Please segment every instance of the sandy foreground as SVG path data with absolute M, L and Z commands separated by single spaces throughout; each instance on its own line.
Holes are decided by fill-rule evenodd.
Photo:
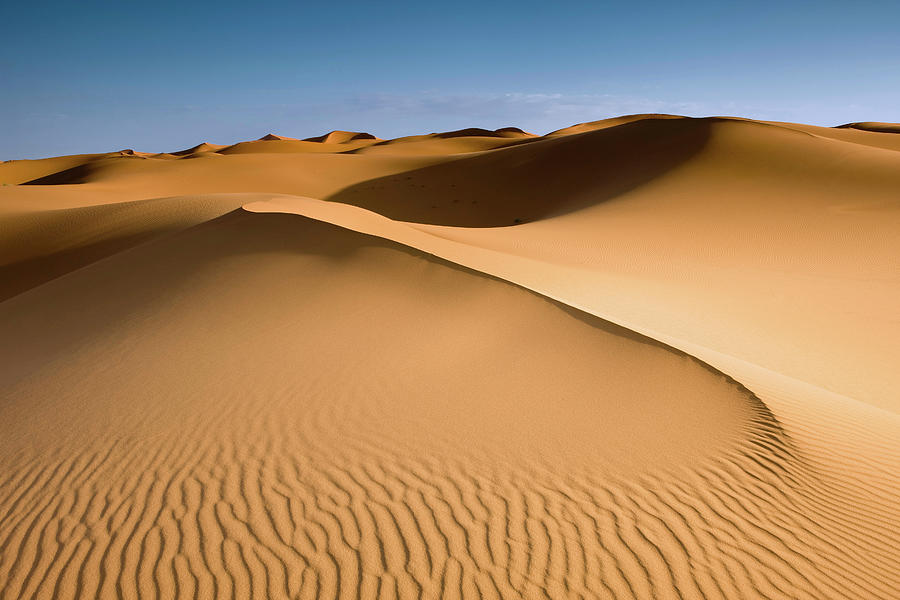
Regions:
M 900 574 L 900 127 L 884 123 L 857 123 L 837 128 L 738 119 L 638 115 L 573 126 L 541 137 L 514 128 L 465 130 L 385 140 L 359 132 L 335 132 L 304 141 L 275 135 L 227 146 L 211 144 L 160 154 L 126 151 L 0 163 L 0 502 L 0 599 L 39 598 L 898 598 Z

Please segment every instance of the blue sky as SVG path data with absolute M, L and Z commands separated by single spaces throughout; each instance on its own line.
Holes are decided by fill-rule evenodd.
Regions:
M 335 129 L 365 130 L 384 138 L 473 126 L 493 128 L 512 125 L 540 133 L 584 121 L 637 112 L 667 112 L 690 115 L 732 115 L 830 125 L 859 120 L 900 121 L 900 1 L 841 2 L 483 2 L 168 2 L 27 2 L 4 8 L 0 47 L 0 160 L 131 148 L 147 151 L 177 150 L 204 141 L 227 144 L 272 132 L 302 138 Z

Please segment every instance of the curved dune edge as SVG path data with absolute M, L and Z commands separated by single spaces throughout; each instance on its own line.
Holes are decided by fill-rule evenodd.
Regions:
M 866 439 L 879 440 L 870 450 L 887 460 L 900 458 L 900 440 L 893 442 L 900 420 L 900 415 L 837 394 L 758 366 L 736 357 L 668 335 L 646 323 L 641 322 L 639 314 L 629 314 L 623 306 L 618 306 L 619 312 L 603 310 L 597 298 L 603 295 L 594 288 L 579 288 L 579 269 L 556 265 L 543 264 L 538 260 L 483 248 L 477 248 L 434 235 L 411 224 L 397 221 L 358 207 L 303 197 L 266 195 L 243 205 L 243 209 L 252 212 L 276 212 L 300 215 L 397 242 L 484 273 L 503 279 L 681 350 L 746 384 L 750 389 L 785 390 L 772 398 L 779 408 L 792 413 L 799 411 L 815 422 L 816 427 L 826 427 L 835 440 L 844 440 L 848 443 L 866 443 Z M 821 416 L 813 415 L 806 400 L 811 398 L 822 412 Z M 817 443 L 814 435 L 808 442 Z
M 900 504 L 889 499 L 900 496 L 900 415 L 830 392 L 703 346 L 662 333 L 622 306 L 606 311 L 598 309 L 597 289 L 578 289 L 578 269 L 544 265 L 535 260 L 466 245 L 432 235 L 409 224 L 398 222 L 356 207 L 306 198 L 276 196 L 243 205 L 245 210 L 256 212 L 280 212 L 297 214 L 395 241 L 511 282 L 686 352 L 747 386 L 771 409 L 822 477 L 823 490 L 835 496 L 829 503 L 845 514 L 851 506 L 850 520 L 886 524 L 900 522 Z M 895 566 L 900 563 L 900 534 L 891 526 L 877 527 L 878 535 L 886 535 Z M 887 576 L 900 583 L 900 568 L 893 568 Z
M 462 270 L 387 241 L 299 217 L 239 211 L 178 234 L 115 255 L 11 299 L 0 306 L 2 333 L 23 340 L 15 355 L 4 356 L 3 421 L 19 425 L 0 440 L 4 479 L 0 488 L 1 597 L 384 597 L 717 597 L 789 595 L 803 599 L 881 593 L 882 584 L 835 574 L 840 548 L 862 563 L 884 561 L 884 547 L 864 548 L 840 530 L 829 531 L 815 501 L 816 478 L 758 400 L 734 383 L 679 355 L 604 323 L 577 316 L 513 285 Z M 441 374 L 453 344 L 475 357 Z M 498 351 L 506 353 L 496 366 L 488 360 Z M 68 311 L 49 312 L 64 299 Z
M 584 469 L 519 461 L 526 447 L 501 460 L 472 460 L 458 452 L 467 440 L 438 440 L 433 429 L 391 431 L 392 421 L 372 421 L 386 405 L 362 403 L 363 414 L 343 415 L 367 397 L 351 394 L 303 415 L 292 402 L 298 390 L 282 380 L 281 393 L 242 398 L 241 393 L 270 388 L 295 351 L 272 352 L 270 331 L 289 344 L 303 343 L 311 327 L 334 328 L 334 318 L 316 324 L 317 310 L 299 310 L 299 302 L 319 302 L 351 320 L 373 321 L 366 312 L 357 315 L 357 297 L 394 290 L 385 300 L 401 322 L 420 293 L 431 292 L 439 315 L 448 313 L 459 285 L 495 290 L 477 308 L 457 307 L 446 337 L 490 307 L 489 326 L 500 315 L 517 328 L 523 314 L 508 315 L 510 297 L 524 299 L 522 290 L 401 253 L 393 241 L 376 237 L 359 247 L 324 224 L 294 216 L 252 214 L 239 212 L 108 258 L 5 302 L 2 309 L 41 326 L 49 315 L 55 332 L 75 330 L 74 339 L 94 338 L 54 367 L 87 374 L 88 385 L 43 376 L 19 389 L 35 389 L 61 426 L 41 433 L 73 442 L 22 449 L 3 458 L 23 466 L 3 487 L 5 511 L 0 571 L 10 574 L 0 596 L 161 597 L 438 597 L 803 598 L 890 597 L 896 581 L 891 542 L 871 511 L 847 516 L 845 499 L 760 405 L 735 445 L 723 444 L 691 463 L 646 470 L 605 469 L 606 456 Z M 212 387 L 186 405 L 161 394 L 183 363 L 158 353 L 160 349 L 194 358 L 184 364 L 204 375 L 189 380 Z M 307 351 L 309 373 L 335 367 L 377 376 L 379 370 L 342 367 L 349 348 L 317 346 Z M 104 423 L 85 424 L 99 404 L 127 425 L 121 437 L 104 435 Z M 378 272 L 367 288 L 347 290 L 334 275 L 350 268 L 356 274 Z M 61 384 L 61 395 L 88 392 L 72 416 L 45 392 Z M 90 390 L 128 389 L 129 403 L 110 403 Z M 550 324 L 551 340 L 561 324 L 584 329 L 557 308 L 543 306 L 562 319 Z M 147 414 L 134 414 L 130 401 L 160 399 Z M 295 281 L 302 274 L 333 294 L 318 301 L 315 287 Z M 299 312 L 311 316 L 300 324 L 269 318 Z M 753 399 L 723 378 L 715 389 Z M 69 311 L 46 313 L 62 296 L 74 302 Z M 269 358 L 242 371 L 244 354 Z M 147 298 L 162 280 L 170 296 Z M 379 381 L 359 385 L 352 376 L 339 379 L 364 391 Z M 192 347 L 191 340 L 213 339 L 214 348 Z M 0 322 L 29 331 L 27 320 Z M 315 391 L 316 377 L 295 382 Z M 347 437 L 335 436 L 335 425 L 349 426 Z M 683 376 L 699 365 L 682 361 Z M 23 414 L 34 415 L 41 406 L 23 406 Z M 209 377 L 222 363 L 230 369 Z M 29 360 L 24 347 L 15 360 Z M 640 352 L 665 352 L 651 345 Z

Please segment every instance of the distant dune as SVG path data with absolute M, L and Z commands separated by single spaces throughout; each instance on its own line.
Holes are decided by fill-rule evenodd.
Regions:
M 335 144 L 346 143 L 358 140 L 378 140 L 373 135 L 363 132 L 336 131 L 335 130 L 324 135 L 310 138 L 306 138 L 306 141 L 318 142 L 328 144 Z
M 300 141 L 296 138 L 282 136 L 271 133 L 269 133 L 259 138 L 258 142 L 259 141 Z
M 0 340 L 0 548 L 0 598 L 645 598 L 894 599 L 900 586 L 900 320 L 900 143 L 895 124 L 855 123 L 834 128 L 733 118 L 633 115 L 571 126 L 540 137 L 513 127 L 468 129 L 385 140 L 363 132 L 336 131 L 303 140 L 268 134 L 257 140 L 151 154 L 135 150 L 0 163 Z
M 887 133 L 900 133 L 900 124 L 895 123 L 873 122 L 857 122 L 838 126 L 844 128 L 858 129 L 865 131 Z
M 173 156 L 186 156 L 208 152 L 217 152 L 226 146 L 213 144 L 204 142 L 185 150 L 169 153 Z

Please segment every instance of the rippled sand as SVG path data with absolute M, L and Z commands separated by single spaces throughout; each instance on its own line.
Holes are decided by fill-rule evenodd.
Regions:
M 162 156 L 129 152 L 0 163 L 0 200 L 0 340 L 0 598 L 548 598 L 893 598 L 900 584 L 900 400 L 898 300 L 900 136 L 870 129 L 640 115 L 568 128 L 542 137 L 515 130 L 467 130 L 387 141 L 348 131 L 303 141 L 277 136 L 228 146 L 207 144 Z

